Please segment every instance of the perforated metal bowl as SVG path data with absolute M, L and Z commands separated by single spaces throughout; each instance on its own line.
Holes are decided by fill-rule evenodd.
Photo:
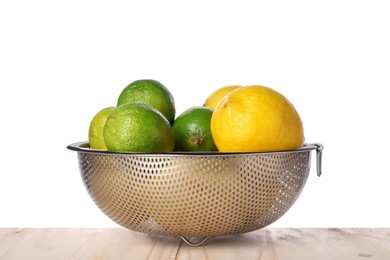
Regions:
M 321 175 L 321 153 L 323 148 L 322 144 L 307 144 L 296 150 L 260 153 L 174 153 L 151 154 L 139 153 L 119 153 L 90 149 L 87 142 L 69 144 L 68 148 L 77 152 L 82 179 L 89 194 L 98 207 L 110 218 L 120 225 L 131 230 L 151 234 L 182 237 L 189 244 L 197 246 L 186 238 L 204 238 L 250 232 L 267 226 L 279 219 L 293 204 L 300 194 L 306 182 L 310 169 L 310 157 L 312 149 L 317 151 L 317 174 Z

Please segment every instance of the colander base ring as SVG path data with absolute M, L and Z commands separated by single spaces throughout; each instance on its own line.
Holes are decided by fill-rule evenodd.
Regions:
M 182 240 L 183 241 L 188 245 L 192 247 L 197 247 L 202 245 L 211 237 L 197 238 L 192 238 L 180 237 Z M 190 240 L 195 239 L 200 240 L 196 242 L 194 241 L 192 241 Z

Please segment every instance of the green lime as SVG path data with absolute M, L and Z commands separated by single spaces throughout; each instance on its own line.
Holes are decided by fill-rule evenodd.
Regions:
M 210 128 L 210 123 L 213 110 L 209 108 L 203 107 L 193 107 L 186 110 L 181 114 L 177 117 L 172 127 L 174 133 L 175 139 L 175 146 L 174 150 L 179 151 L 217 151 L 217 148 L 214 143 Z
M 90 147 L 94 149 L 99 149 L 106 150 L 107 148 L 104 141 L 103 133 L 103 129 L 106 122 L 107 118 L 112 110 L 116 107 L 108 107 L 99 111 L 93 118 L 90 123 L 88 134 L 88 138 Z
M 168 121 L 160 112 L 153 108 L 144 104 L 133 103 L 129 103 L 117 107 L 111 112 L 104 127 L 104 140 L 109 151 L 124 152 L 122 151 L 141 152 L 171 152 L 174 147 L 174 141 L 173 132 L 170 124 Z
M 162 113 L 168 120 L 172 124 L 174 120 L 175 116 L 175 104 L 174 99 L 172 95 L 168 89 L 162 84 L 156 80 L 146 79 L 138 80 L 131 83 L 126 87 L 123 90 L 119 96 L 117 103 L 117 106 L 128 103 L 139 103 L 148 105 L 156 109 Z

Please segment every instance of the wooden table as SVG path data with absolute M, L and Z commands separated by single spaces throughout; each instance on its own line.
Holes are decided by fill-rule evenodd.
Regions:
M 267 228 L 253 232 L 239 235 L 211 238 L 199 247 L 191 247 L 178 238 L 153 236 L 139 233 L 120 228 L 106 229 L 83 229 L 49 228 L 38 229 L 22 228 L 2 228 L 0 232 L 0 259 L 145 259 L 235 259 L 239 260 L 254 259 L 359 259 L 390 259 L 390 228 L 380 229 L 321 228 L 311 229 L 285 229 Z

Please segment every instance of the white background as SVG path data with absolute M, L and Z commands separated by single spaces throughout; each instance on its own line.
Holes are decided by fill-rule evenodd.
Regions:
M 323 176 L 318 178 L 315 171 L 315 157 L 307 184 L 297 202 L 273 227 L 390 227 L 389 199 L 390 195 L 389 142 L 389 96 L 386 90 L 390 84 L 390 41 L 389 37 L 390 11 L 387 1 L 302 1 L 171 1 L 26 1 L 0 1 L 0 110 L 1 114 L 0 143 L 0 227 L 113 227 L 117 226 L 97 208 L 89 197 L 81 181 L 75 152 L 66 149 L 67 144 L 86 140 L 89 123 L 96 112 L 104 107 L 115 105 L 118 95 L 127 84 L 140 78 L 151 78 L 162 82 L 174 94 L 178 113 L 191 106 L 201 105 L 210 92 L 224 85 L 237 84 L 243 85 L 260 84 L 274 88 L 285 95 L 295 106 L 303 120 L 307 142 L 324 143 Z

